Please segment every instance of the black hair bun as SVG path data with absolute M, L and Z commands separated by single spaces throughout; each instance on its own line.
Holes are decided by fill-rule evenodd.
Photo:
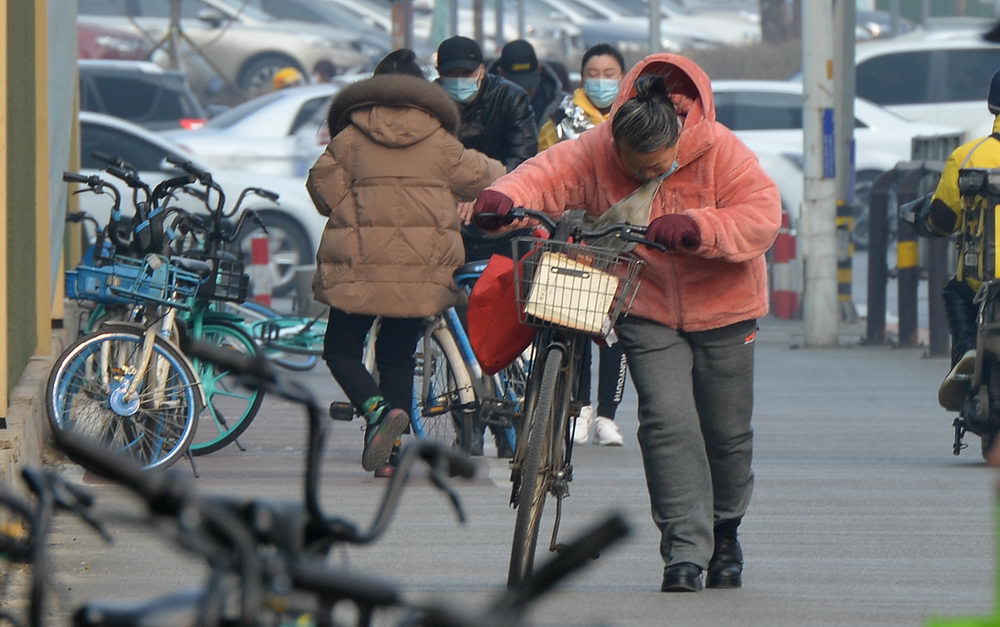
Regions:
M 640 77 L 635 81 L 636 99 L 644 102 L 659 101 L 666 100 L 666 92 L 663 77 L 656 75 L 646 75 Z

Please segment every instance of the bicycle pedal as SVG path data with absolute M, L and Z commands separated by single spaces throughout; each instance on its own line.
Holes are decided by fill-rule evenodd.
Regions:
M 354 407 L 348 402 L 333 402 L 330 406 L 330 416 L 331 420 L 348 422 L 352 421 L 355 415 Z

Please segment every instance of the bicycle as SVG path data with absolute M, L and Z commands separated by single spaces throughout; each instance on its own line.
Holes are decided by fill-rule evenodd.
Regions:
M 470 452 L 475 421 L 499 425 L 512 451 L 516 445 L 515 424 L 519 414 L 527 368 L 523 359 L 501 372 L 490 377 L 484 374 L 474 353 L 458 311 L 454 307 L 427 319 L 422 337 L 418 344 L 414 381 L 414 399 L 410 416 L 410 427 L 416 437 L 438 441 Z M 453 273 L 457 286 L 469 291 L 486 266 L 486 261 L 476 261 L 459 266 Z M 375 374 L 375 341 L 380 323 L 377 318 L 368 336 L 363 355 L 364 366 Z M 334 403 L 331 411 L 335 419 L 348 421 L 356 417 L 355 409 L 348 403 Z
M 527 378 L 523 420 L 518 435 L 518 445 L 511 463 L 511 505 L 517 510 L 507 584 L 513 588 L 532 572 L 542 514 L 547 494 L 555 497 L 556 509 L 549 551 L 559 551 L 558 534 L 563 499 L 568 495 L 572 477 L 573 425 L 582 405 L 576 396 L 579 380 L 578 366 L 584 345 L 594 338 L 607 336 L 618 317 L 629 309 L 638 287 L 643 264 L 639 258 L 615 249 L 584 245 L 576 242 L 615 236 L 626 242 L 637 243 L 664 250 L 662 245 L 641 238 L 646 227 L 627 224 L 610 225 L 592 230 L 568 221 L 557 222 L 542 212 L 517 207 L 508 214 L 507 219 L 533 218 L 550 234 L 550 239 L 518 238 L 513 242 L 516 292 L 520 322 L 539 328 L 532 345 L 536 359 Z
M 93 472 L 118 482 L 145 500 L 152 515 L 175 523 L 182 546 L 212 560 L 212 570 L 204 587 L 128 606 L 91 601 L 78 609 L 73 622 L 82 626 L 150 624 L 170 616 L 175 624 L 268 624 L 333 625 L 333 611 L 345 601 L 358 607 L 356 625 L 369 625 L 378 608 L 398 607 L 408 612 L 399 624 L 437 626 L 520 625 L 531 604 L 556 585 L 562 578 L 589 563 L 593 555 L 628 534 L 628 526 L 619 514 L 608 517 L 566 546 L 566 550 L 516 587 L 501 594 L 482 612 L 460 612 L 443 603 L 410 603 L 394 583 L 336 570 L 322 559 L 338 543 L 365 544 L 375 541 L 387 527 L 409 470 L 418 459 L 428 462 L 432 483 L 447 493 L 460 515 L 457 497 L 444 483 L 444 473 L 470 477 L 474 468 L 465 457 L 431 442 L 417 442 L 405 448 L 398 473 L 392 479 L 372 524 L 364 531 L 342 518 L 328 517 L 320 508 L 318 497 L 319 464 L 326 422 L 310 391 L 274 369 L 262 356 L 244 356 L 194 341 L 184 349 L 225 369 L 239 373 L 246 383 L 306 406 L 309 422 L 304 503 L 233 499 L 228 497 L 199 497 L 189 479 L 175 472 L 144 473 L 132 461 L 114 455 L 73 433 L 58 433 L 56 443 L 68 456 Z M 234 595 L 240 601 L 238 607 L 223 602 Z
M 256 344 L 224 315 L 211 311 L 211 301 L 243 300 L 248 284 L 241 265 L 218 252 L 218 245 L 236 237 L 222 231 L 222 219 L 233 216 L 249 193 L 273 197 L 267 190 L 247 188 L 229 214 L 223 213 L 224 196 L 209 174 L 186 163 L 178 165 L 190 173 L 162 182 L 152 191 L 126 165 L 117 161 L 106 170 L 130 185 L 136 210 L 130 240 L 124 240 L 120 228 L 120 193 L 99 177 L 65 173 L 64 180 L 86 184 L 91 192 L 112 194 L 114 203 L 106 233 L 115 256 L 95 266 L 83 265 L 67 276 L 67 294 L 72 298 L 88 299 L 103 304 L 124 305 L 125 319 L 106 324 L 68 347 L 53 366 L 48 385 L 48 413 L 53 429 L 81 428 L 105 430 L 105 436 L 133 454 L 150 468 L 172 464 L 184 453 L 205 454 L 234 441 L 248 426 L 262 403 L 259 390 L 244 394 L 231 390 L 226 372 L 216 371 L 213 365 L 189 361 L 174 345 L 178 311 L 187 311 L 186 321 L 197 335 L 242 352 L 256 352 Z M 183 210 L 162 207 L 160 202 L 196 179 L 220 195 L 209 228 Z M 199 228 L 207 232 L 208 245 L 200 259 L 171 256 L 183 251 L 163 222 L 174 212 L 182 218 L 188 234 Z M 206 408 L 211 419 L 196 438 L 197 417 Z M 88 321 L 96 326 L 98 317 L 106 313 L 97 307 Z M 235 233 L 247 218 L 255 217 L 248 210 L 241 215 Z M 141 261 L 121 255 L 127 252 L 146 256 Z

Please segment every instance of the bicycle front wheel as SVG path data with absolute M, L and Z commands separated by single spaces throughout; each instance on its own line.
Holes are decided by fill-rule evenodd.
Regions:
M 553 432 L 559 422 L 554 414 L 557 410 L 556 395 L 564 353 L 561 348 L 552 348 L 545 355 L 540 383 L 535 390 L 536 398 L 528 400 L 525 421 L 519 434 L 516 458 L 521 460 L 516 506 L 517 510 L 508 578 L 508 587 L 514 587 L 532 571 L 538 535 L 545 499 L 553 480 L 552 444 L 559 435 Z
M 206 410 L 202 417 L 190 448 L 192 454 L 198 456 L 215 452 L 236 440 L 249 426 L 260 409 L 264 393 L 257 389 L 249 390 L 239 384 L 237 376 L 211 363 L 197 362 L 198 375 L 207 401 Z M 239 352 L 246 355 L 257 354 L 257 347 L 253 339 L 236 326 L 220 323 L 205 324 L 200 339 L 225 349 Z
M 72 431 L 97 440 L 113 450 L 134 459 L 146 469 L 168 467 L 186 452 L 194 434 L 200 406 L 196 377 L 181 354 L 168 343 L 157 336 L 149 346 L 143 333 L 125 329 L 112 329 L 98 332 L 84 337 L 68 347 L 56 361 L 51 369 L 46 391 L 46 411 L 53 431 Z M 149 350 L 149 360 L 143 365 L 144 348 Z

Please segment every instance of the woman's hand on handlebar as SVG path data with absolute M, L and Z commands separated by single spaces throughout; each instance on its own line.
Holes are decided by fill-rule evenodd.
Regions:
M 701 244 L 700 232 L 696 222 L 689 216 L 682 214 L 668 214 L 654 219 L 649 225 L 646 231 L 647 238 L 661 244 L 671 250 L 679 250 L 685 248 L 695 248 Z
M 494 190 L 487 189 L 480 192 L 475 201 L 473 208 L 473 217 L 472 221 L 474 225 L 485 230 L 495 230 L 512 222 L 514 218 L 508 216 L 513 208 L 515 202 L 506 195 Z

